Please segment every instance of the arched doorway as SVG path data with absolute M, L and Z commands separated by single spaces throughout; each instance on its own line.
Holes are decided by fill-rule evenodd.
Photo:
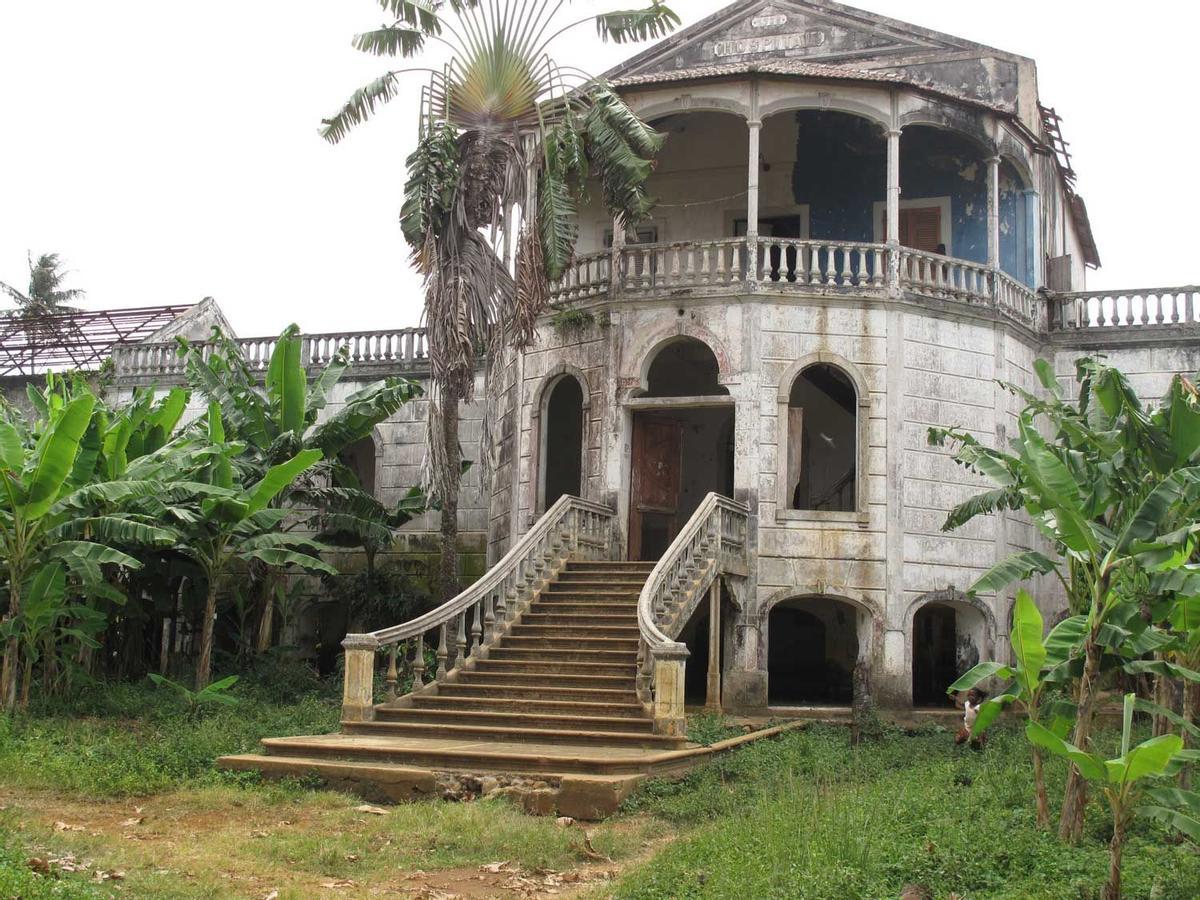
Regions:
M 632 426 L 629 557 L 638 560 L 657 560 L 710 491 L 732 496 L 734 464 L 733 441 L 734 405 L 727 388 L 720 384 L 718 358 L 706 344 L 693 337 L 678 337 L 661 346 L 645 368 L 645 390 L 632 400 Z
M 542 509 L 548 508 L 564 495 L 581 496 L 582 490 L 584 432 L 584 396 L 582 387 L 575 377 L 565 374 L 553 385 L 546 403 L 542 420 L 544 427 L 542 464 Z
M 983 612 L 954 591 L 944 591 L 924 600 L 913 614 L 911 631 L 912 651 L 912 693 L 914 706 L 952 706 L 953 700 L 947 693 L 947 688 L 960 676 L 991 654 L 990 628 Z
M 804 597 L 784 601 L 775 605 L 769 613 L 767 636 L 768 650 L 768 702 L 774 706 L 805 705 L 850 705 L 853 698 L 853 671 L 861 652 L 859 638 L 859 612 L 852 604 L 830 597 Z
M 685 703 L 690 706 L 704 705 L 710 708 L 719 708 L 721 703 L 721 683 L 727 660 L 727 650 L 736 618 L 736 609 L 725 584 L 717 584 L 718 597 L 716 615 L 716 634 L 713 633 L 713 607 L 711 594 L 702 600 L 676 639 L 687 646 L 689 653 L 685 670 Z

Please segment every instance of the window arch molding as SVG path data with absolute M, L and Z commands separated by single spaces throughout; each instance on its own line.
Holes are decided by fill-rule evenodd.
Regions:
M 645 395 L 649 390 L 649 377 L 651 368 L 660 353 L 673 343 L 688 339 L 704 344 L 716 359 L 718 368 L 717 382 L 727 389 L 738 383 L 729 351 L 721 340 L 709 330 L 692 322 L 688 326 L 676 325 L 669 329 L 650 333 L 630 355 L 638 361 L 633 396 Z
M 568 378 L 577 382 L 582 395 L 582 432 L 580 438 L 580 491 L 585 491 L 588 476 L 587 461 L 587 433 L 591 403 L 591 390 L 586 374 L 578 368 L 566 363 L 557 363 L 542 378 L 531 405 L 532 446 L 538 449 L 532 463 L 533 469 L 530 481 L 533 495 L 531 504 L 535 515 L 542 513 L 546 505 L 546 467 L 549 431 L 546 414 L 555 389 Z
M 867 489 L 870 394 L 865 378 L 860 369 L 844 357 L 826 350 L 820 350 L 801 357 L 786 370 L 779 382 L 777 396 L 777 433 L 776 474 L 777 494 L 776 521 L 805 520 L 864 522 L 867 516 Z M 854 509 L 848 511 L 804 510 L 793 509 L 786 470 L 791 436 L 788 432 L 789 407 L 793 386 L 801 374 L 816 365 L 827 365 L 837 370 L 849 380 L 855 391 L 856 480 Z

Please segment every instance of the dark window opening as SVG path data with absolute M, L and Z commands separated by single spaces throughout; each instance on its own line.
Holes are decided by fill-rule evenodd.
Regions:
M 376 446 L 372 437 L 367 436 L 347 446 L 339 455 L 339 460 L 353 475 L 362 490 L 375 497 L 376 485 Z
M 791 507 L 798 510 L 853 511 L 856 507 L 858 443 L 857 398 L 854 386 L 844 373 L 832 365 L 818 364 L 804 370 L 793 383 L 789 400 L 787 431 L 787 468 Z
M 545 413 L 546 440 L 545 444 L 544 507 L 548 508 L 564 495 L 580 496 L 582 492 L 582 464 L 584 417 L 582 388 L 576 377 L 562 377 L 552 389 Z
M 664 397 L 728 395 L 728 389 L 719 383 L 719 364 L 712 350 L 699 340 L 686 338 L 674 342 L 661 349 L 651 364 L 648 375 L 648 397 Z
M 775 607 L 770 614 L 768 626 L 768 698 L 771 705 L 796 705 L 805 704 L 850 705 L 853 696 L 852 675 L 858 656 L 857 616 L 853 608 L 844 603 L 828 598 L 812 598 L 798 601 L 788 601 Z
M 947 693 L 947 688 L 979 662 L 984 626 L 980 614 L 969 607 L 935 602 L 930 602 L 918 609 L 913 620 L 912 653 L 913 703 L 917 706 L 950 706 L 954 700 Z

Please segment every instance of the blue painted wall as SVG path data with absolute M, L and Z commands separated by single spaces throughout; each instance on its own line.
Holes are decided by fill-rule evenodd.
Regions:
M 810 205 L 810 237 L 868 242 L 874 240 L 873 203 L 886 200 L 886 142 L 877 127 L 862 118 L 835 112 L 803 112 L 796 114 L 797 158 L 793 174 L 794 203 Z M 901 140 L 901 195 L 903 200 L 950 196 L 951 203 L 950 256 L 980 263 L 987 263 L 987 170 L 979 147 L 950 131 L 914 125 L 905 130 Z M 1001 265 L 1004 270 L 1027 283 L 1031 269 L 1025 197 L 1013 172 L 1007 192 L 1001 192 Z

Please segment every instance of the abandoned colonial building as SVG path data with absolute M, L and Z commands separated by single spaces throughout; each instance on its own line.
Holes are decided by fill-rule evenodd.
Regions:
M 646 770 L 654 754 L 688 748 L 681 728 L 685 704 L 737 711 L 849 705 L 855 665 L 866 663 L 875 701 L 888 708 L 944 704 L 946 685 L 981 658 L 1004 658 L 1012 597 L 965 593 L 987 567 L 1040 539 L 1023 515 L 995 515 L 943 534 L 946 513 L 982 486 L 926 440 L 929 426 L 964 426 L 990 444 L 1004 444 L 1022 404 L 999 381 L 1040 392 L 1033 361 L 1046 357 L 1067 381 L 1079 355 L 1105 352 L 1148 400 L 1159 397 L 1173 374 L 1200 370 L 1200 310 L 1196 288 L 1087 292 L 1086 275 L 1101 262 L 1056 113 L 1042 100 L 1032 59 L 822 0 L 741 0 L 627 61 L 607 74 L 636 112 L 668 136 L 649 187 L 659 204 L 646 222 L 614 223 L 597 200 L 580 209 L 578 253 L 532 346 L 505 366 L 498 402 L 463 410 L 468 457 L 485 415 L 494 416 L 491 483 L 470 471 L 459 523 L 480 577 L 458 599 L 412 623 L 347 639 L 346 727 L 354 746 L 329 738 L 268 741 L 269 755 L 228 761 L 254 767 L 364 758 L 443 767 L 447 753 L 475 768 L 542 772 L 550 743 L 570 749 L 549 771 L 615 774 Z M 359 384 L 388 373 L 425 377 L 425 343 L 417 328 L 372 333 L 309 336 L 305 349 L 314 365 L 346 343 Z M 418 402 L 381 428 L 360 461 L 381 499 L 391 501 L 421 476 L 424 409 Z M 178 373 L 165 345 L 151 341 L 116 353 L 118 384 L 161 383 Z M 417 660 L 420 688 L 407 698 L 374 697 L 371 673 L 395 663 L 397 646 Z M 1048 582 L 1033 587 L 1049 617 L 1062 602 Z M 405 542 L 427 541 L 436 524 L 431 517 L 410 526 Z M 261 364 L 271 347 L 266 339 L 242 341 L 249 358 Z M 539 741 L 540 764 L 513 748 L 520 740 Z M 426 672 L 422 646 L 432 647 L 438 663 Z

